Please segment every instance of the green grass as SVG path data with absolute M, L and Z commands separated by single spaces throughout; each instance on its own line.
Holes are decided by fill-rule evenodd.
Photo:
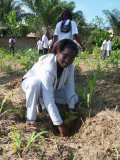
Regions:
M 10 73 L 10 72 L 20 70 L 18 69 L 25 71 L 29 69 L 33 64 L 38 59 L 39 55 L 36 49 L 20 49 L 16 51 L 14 56 L 6 50 L 4 49 L 0 49 L 0 70 L 1 72 L 5 72 Z

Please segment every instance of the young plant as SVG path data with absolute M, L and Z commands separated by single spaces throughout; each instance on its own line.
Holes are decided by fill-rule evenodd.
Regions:
M 84 86 L 78 86 L 77 89 L 78 94 L 81 96 L 84 102 L 84 105 L 88 107 L 90 107 L 90 106 L 92 103 L 93 98 L 96 85 L 96 82 L 97 78 L 96 74 L 93 74 L 88 80 L 87 84 Z
M 9 134 L 10 140 L 11 138 L 12 146 L 12 150 L 13 148 L 14 153 L 20 153 L 21 149 L 22 142 L 21 135 L 18 131 L 15 125 L 14 126 L 13 125 Z
M 27 144 L 23 151 L 24 152 L 28 151 L 32 145 L 34 141 L 38 138 L 42 138 L 49 132 L 45 130 L 42 130 L 38 133 L 34 132 L 36 131 L 32 132 L 32 133 L 28 139 L 27 142 Z
M 92 101 L 95 89 L 96 85 L 96 81 L 97 79 L 96 74 L 91 75 L 93 76 L 88 80 L 88 89 L 87 100 L 87 104 L 89 108 Z

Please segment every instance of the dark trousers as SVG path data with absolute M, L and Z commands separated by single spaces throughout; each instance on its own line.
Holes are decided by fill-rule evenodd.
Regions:
M 38 50 L 40 56 L 42 54 L 43 50 Z
M 9 49 L 12 54 L 13 52 L 13 56 L 15 52 L 15 47 L 14 46 L 10 46 Z
M 47 48 L 43 48 L 43 54 L 47 54 L 48 53 L 48 49 Z
M 101 59 L 103 59 L 104 60 L 107 56 L 107 51 L 106 50 L 102 50 L 101 53 Z

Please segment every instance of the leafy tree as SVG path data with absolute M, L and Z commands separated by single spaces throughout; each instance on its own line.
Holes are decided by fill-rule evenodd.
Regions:
M 100 16 L 95 16 L 95 18 L 93 18 L 92 23 L 92 25 L 96 28 L 104 28 L 104 22 L 103 18 L 99 17 Z
M 105 15 L 106 15 L 113 30 L 115 34 L 120 34 L 120 10 L 115 9 L 111 11 L 107 10 L 105 10 L 103 11 Z
M 78 11 L 74 13 L 73 12 L 73 17 L 76 21 L 77 22 L 78 30 L 80 35 L 80 39 L 81 39 L 83 44 L 84 44 L 85 47 L 86 45 L 86 43 L 89 33 L 88 25 L 86 24 L 84 16 L 82 11 Z
M 18 19 L 19 19 L 19 18 L 24 12 L 25 11 L 21 8 L 21 4 L 19 1 L 19 4 L 17 0 L 0 0 L 0 20 L 1 22 L 6 23 L 6 17 L 9 13 L 10 12 L 13 10 L 17 11 L 16 12 L 16 15 Z
M 28 17 L 27 20 L 34 30 L 38 30 L 40 31 L 42 27 L 53 29 L 55 26 L 58 19 L 60 15 L 62 10 L 66 8 L 71 9 L 69 10 L 73 11 L 75 7 L 75 3 L 73 2 L 68 2 L 60 0 L 23 0 L 24 4 L 30 8 L 33 14 L 33 16 L 32 17 Z M 83 14 L 80 14 L 83 12 L 75 12 L 74 15 L 75 19 L 79 20 L 78 23 L 78 24 L 82 23 L 83 19 Z M 82 20 L 81 18 L 82 16 Z
M 19 29 L 20 25 L 17 21 L 17 17 L 16 12 L 17 11 L 14 10 L 10 11 L 6 18 L 7 25 L 9 29 L 9 30 L 10 33 L 8 34 L 12 35 L 17 36 Z
M 6 32 L 5 30 L 7 29 L 7 35 L 8 34 L 15 34 L 13 35 L 18 34 L 16 35 L 20 34 L 20 29 L 25 30 L 22 28 L 26 28 L 22 25 L 22 18 L 26 16 L 27 12 L 26 14 L 24 10 L 23 10 L 21 5 L 23 4 L 20 1 L 16 0 L 0 0 L 0 25 L 1 29 L 0 32 L 3 34 L 5 34 Z
M 13 35 L 19 37 L 25 35 L 29 32 L 28 26 L 25 25 L 18 21 L 17 20 L 17 15 L 15 10 L 13 10 L 10 12 L 9 13 L 6 18 L 6 20 L 8 28 L 8 34 Z
M 88 43 L 87 41 L 88 45 L 87 43 L 89 49 L 91 49 L 95 46 L 100 47 L 104 39 L 106 39 L 109 35 L 110 34 L 106 31 L 102 29 L 96 28 L 92 30 L 88 39 Z
M 34 26 L 38 29 L 40 29 L 42 25 L 43 26 L 45 27 L 52 26 L 53 26 L 54 22 L 57 20 L 57 16 L 58 16 L 61 10 L 61 6 L 59 5 L 59 1 L 55 0 L 57 1 L 53 0 L 28 0 L 30 1 L 26 0 L 23 0 L 24 4 L 30 8 L 33 14 L 32 19 L 34 23 Z M 40 26 L 39 28 L 38 28 L 39 24 Z
M 4 23 L 5 21 L 5 17 L 9 12 L 10 11 L 11 11 L 13 7 L 12 2 L 12 0 L 8 0 L 4 1 L 5 0 L 0 0 L 0 21 Z

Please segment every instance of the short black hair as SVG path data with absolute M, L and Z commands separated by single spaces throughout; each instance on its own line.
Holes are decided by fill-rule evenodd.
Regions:
M 62 40 L 61 40 L 57 42 L 56 42 L 55 46 L 53 50 L 54 53 L 57 54 L 57 49 L 61 50 L 59 51 L 61 52 L 66 48 L 68 48 L 72 50 L 73 50 L 76 55 L 78 54 L 78 50 L 79 50 L 77 45 L 73 40 L 69 39 L 64 39 Z
M 62 13 L 61 14 L 61 20 L 64 20 L 64 15 L 67 15 L 67 18 L 71 20 L 72 20 L 72 12 L 68 9 L 64 9 Z

